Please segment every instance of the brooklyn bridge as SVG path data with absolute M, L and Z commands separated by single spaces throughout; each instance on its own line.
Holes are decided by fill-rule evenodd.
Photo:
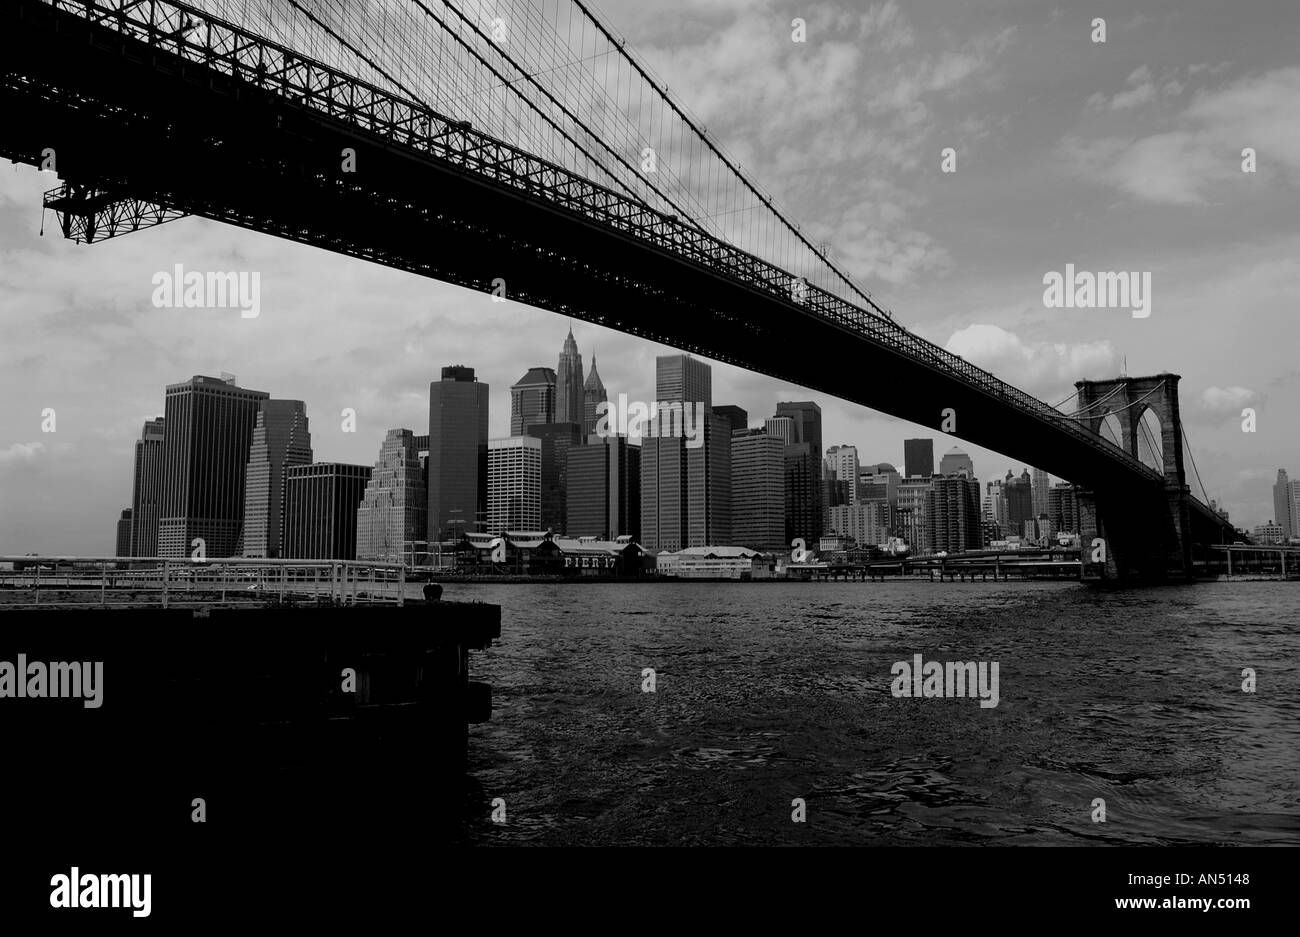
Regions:
M 1051 406 L 911 332 L 777 206 L 611 27 L 580 0 L 505 0 L 489 8 L 472 0 L 403 0 L 358 4 L 308 0 L 9 0 L 0 12 L 0 156 L 56 172 L 60 184 L 44 197 L 64 236 L 89 244 L 191 216 L 206 218 L 486 292 L 732 364 L 935 429 L 1032 464 L 1079 486 L 1085 578 L 1146 581 L 1190 576 L 1212 545 L 1234 542 L 1233 528 L 1191 492 L 1175 373 L 1079 382 L 1071 399 Z M 1142 438 L 1154 413 L 1160 438 Z

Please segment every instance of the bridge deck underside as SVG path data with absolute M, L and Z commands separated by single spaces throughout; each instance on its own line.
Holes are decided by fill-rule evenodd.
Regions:
M 0 27 L 0 105 L 5 117 L 0 156 L 37 165 L 43 148 L 56 150 L 58 175 L 66 180 L 483 291 L 501 277 L 511 299 L 713 358 L 937 429 L 948 407 L 956 413 L 956 436 L 1127 502 L 1163 503 L 1163 486 L 1049 422 L 883 343 L 707 267 L 584 216 L 398 144 L 304 105 L 127 37 L 102 38 L 104 29 L 64 14 L 55 37 L 31 18 Z M 341 171 L 344 147 L 356 149 L 356 173 Z

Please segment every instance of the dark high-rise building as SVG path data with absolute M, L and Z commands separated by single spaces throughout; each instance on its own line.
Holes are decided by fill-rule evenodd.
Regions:
M 135 453 L 130 537 L 128 549 L 124 556 L 143 557 L 158 556 L 158 535 L 163 483 L 162 479 L 164 426 L 164 419 L 159 417 L 144 424 L 141 437 L 135 444 Z
M 736 405 L 713 406 L 713 413 L 722 417 L 728 422 L 731 434 L 748 429 L 748 416 L 747 411 Z
M 584 385 L 583 396 L 583 419 L 581 429 L 581 435 L 583 439 L 596 433 L 596 425 L 600 417 L 597 409 L 599 404 L 607 402 L 607 392 L 597 371 L 595 354 L 593 354 L 591 368 Z
M 821 538 L 824 528 L 824 489 L 823 478 L 821 408 L 814 401 L 779 402 L 773 420 L 788 418 L 793 422 L 793 442 L 787 445 L 784 453 L 786 478 L 787 542 L 796 538 L 803 538 L 810 549 Z
M 929 478 L 934 474 L 934 440 L 928 439 L 905 439 L 904 446 L 905 476 Z
M 357 512 L 357 559 L 390 562 L 415 561 L 422 551 L 415 545 L 426 538 L 428 528 L 427 487 L 422 461 L 414 433 L 410 429 L 395 428 L 387 433 Z
M 584 420 L 583 389 L 584 383 L 582 359 L 570 329 L 563 345 L 556 369 L 556 402 L 554 415 L 551 422 L 570 422 L 582 425 Z
M 1036 519 L 1033 510 L 1033 496 L 1030 476 L 1027 470 L 1018 478 L 1014 478 L 1009 470 L 1003 485 L 1003 494 L 1006 504 L 1008 527 L 1014 534 L 1023 531 L 1025 522 Z
M 133 513 L 132 509 L 124 509 L 116 525 L 115 557 L 126 557 L 130 555 L 131 545 L 132 518 Z
M 711 411 L 711 366 L 688 355 L 664 355 L 656 358 L 656 386 L 659 411 L 642 442 L 641 469 L 641 531 L 643 544 L 651 551 L 677 550 L 690 546 L 725 544 L 730 537 L 731 509 L 730 435 L 728 422 Z
M 1047 496 L 1047 516 L 1053 530 L 1060 533 L 1079 533 L 1079 513 L 1076 487 L 1064 481 L 1049 488 Z
M 511 387 L 511 436 L 526 436 L 530 426 L 555 422 L 557 374 L 550 368 L 536 367 L 529 369 L 519 381 Z
M 529 428 L 528 435 L 541 440 L 541 528 L 560 534 L 567 533 L 568 454 L 571 448 L 581 444 L 582 436 L 578 424 L 566 423 L 535 424 Z
M 477 531 L 486 520 L 487 496 L 489 385 L 476 380 L 473 367 L 452 366 L 442 368 L 442 380 L 430 384 L 430 412 L 428 444 L 428 541 L 456 540 L 466 532 Z
M 357 554 L 357 516 L 372 470 L 371 466 L 334 463 L 314 463 L 309 465 L 294 465 L 285 467 L 284 510 L 282 547 L 283 557 L 291 559 L 355 559 Z
M 1284 545 L 1293 537 L 1300 536 L 1296 528 L 1293 505 L 1291 484 L 1286 469 L 1279 469 L 1273 489 L 1274 511 L 1276 522 L 1282 529 L 1281 541 Z
M 731 544 L 759 551 L 783 551 L 788 543 L 786 539 L 785 470 L 783 439 L 768 435 L 764 429 L 743 428 L 734 431 L 731 438 L 732 460 L 732 491 L 734 502 Z
M 264 558 L 280 556 L 284 471 L 285 466 L 311 464 L 312 450 L 305 405 L 301 400 L 263 400 L 257 414 L 247 462 L 244 509 L 243 556 Z
M 612 540 L 621 535 L 630 535 L 636 542 L 641 540 L 640 519 L 641 448 L 630 444 L 624 436 L 588 437 L 585 444 L 570 448 L 567 455 L 568 501 L 567 535 L 571 537 L 595 537 L 602 540 Z
M 824 528 L 822 501 L 822 461 L 811 443 L 798 443 L 784 447 L 786 509 L 786 542 L 790 543 L 796 538 L 802 538 L 809 547 L 821 538 Z
M 820 460 L 824 451 L 822 440 L 822 415 L 820 406 L 814 402 L 805 401 L 801 402 L 779 402 L 773 419 L 789 416 L 795 423 L 795 442 L 811 444 L 815 457 Z
M 241 539 L 244 515 L 246 470 L 257 414 L 268 393 L 237 387 L 233 377 L 224 379 L 196 375 L 188 381 L 166 387 L 162 468 L 163 492 L 160 510 L 158 556 L 183 557 L 191 555 L 194 539 L 202 539 L 206 557 L 236 556 Z
M 980 549 L 983 545 L 979 483 L 976 479 L 962 476 L 932 477 L 929 490 L 924 497 L 925 525 L 925 548 L 928 553 L 946 552 L 953 553 Z

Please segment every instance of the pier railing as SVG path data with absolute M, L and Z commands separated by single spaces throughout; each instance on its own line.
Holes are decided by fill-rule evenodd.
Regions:
M 214 559 L 88 557 L 66 556 L 0 556 L 0 607 L 95 607 L 122 606 L 200 607 L 281 604 L 315 604 L 336 606 L 405 605 L 406 567 L 399 563 L 340 560 L 218 558 Z

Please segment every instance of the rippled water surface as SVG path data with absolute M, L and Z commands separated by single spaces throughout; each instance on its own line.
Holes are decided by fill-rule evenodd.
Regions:
M 505 798 L 508 822 L 494 825 L 473 809 L 468 838 L 484 844 L 863 844 L 1300 843 L 1300 662 L 1300 584 L 1251 582 L 1104 593 L 1073 584 L 716 584 L 447 586 L 447 598 L 486 600 L 503 606 L 503 639 L 471 660 L 472 676 L 493 686 L 492 722 L 471 728 L 470 767 L 485 800 Z M 973 699 L 893 699 L 891 665 L 919 653 L 939 661 L 999 661 L 1000 704 L 985 710 Z M 794 797 L 807 803 L 807 823 L 790 822 Z M 642 669 L 656 670 L 657 692 L 642 693 Z M 1242 669 L 1257 672 L 1257 693 L 1242 692 Z M 1094 798 L 1106 800 L 1106 823 L 1092 822 Z

